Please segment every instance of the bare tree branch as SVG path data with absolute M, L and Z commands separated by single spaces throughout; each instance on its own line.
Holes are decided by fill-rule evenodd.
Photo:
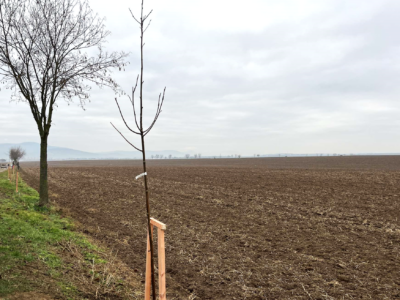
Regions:
M 118 133 L 124 138 L 126 142 L 130 144 L 132 147 L 141 152 L 142 152 L 142 150 L 133 145 L 129 140 L 128 141 L 126 137 L 125 139 L 125 136 L 113 125 L 114 124 L 110 122 L 111 124 Z
M 125 120 L 122 112 L 119 105 L 117 98 L 115 98 L 116 103 L 118 107 L 120 114 L 125 124 L 128 129 L 129 130 L 133 133 L 138 134 L 136 135 L 140 135 L 140 132 L 137 132 L 131 129 Z
M 151 19 L 148 24 L 144 30 L 143 33 L 145 33 L 150 25 L 151 23 Z M 144 46 L 144 45 L 143 44 L 143 46 Z
M 162 105 L 163 105 L 166 88 L 167 87 L 165 87 L 162 94 L 162 99 L 161 96 L 161 92 L 159 96 L 158 103 L 158 104 L 155 117 L 154 117 L 153 121 L 150 125 L 145 131 L 144 129 L 144 135 L 147 135 L 151 130 L 154 125 L 158 119 L 158 118 L 162 111 Z M 160 97 L 161 99 L 161 101 L 160 102 Z
M 138 123 L 137 118 L 135 106 L 134 102 L 135 103 L 134 95 L 137 87 L 139 76 L 139 74 L 136 79 L 136 82 L 134 88 L 132 90 L 132 97 L 131 101 L 133 109 L 134 117 L 136 125 L 139 131 L 140 131 L 140 127 Z
M 146 20 L 150 15 L 153 11 L 152 9 L 148 14 L 142 17 L 143 25 Z
M 133 17 L 136 22 L 140 25 L 141 24 L 136 18 L 132 12 L 130 8 L 129 10 L 130 12 L 132 17 Z

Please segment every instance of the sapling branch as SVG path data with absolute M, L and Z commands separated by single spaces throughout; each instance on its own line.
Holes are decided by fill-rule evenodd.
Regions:
M 112 122 L 110 122 L 111 124 L 114 128 L 126 141 L 128 143 L 134 148 L 139 151 L 142 152 L 142 150 L 133 145 L 118 129 L 114 126 Z
M 130 8 L 129 10 L 131 14 L 131 15 L 138 24 L 141 25 L 141 22 L 138 21 L 132 12 Z
M 125 119 L 122 112 L 118 102 L 117 98 L 115 98 L 116 103 L 118 107 L 121 117 L 123 120 L 123 121 L 128 129 L 133 133 L 139 135 L 140 135 L 140 132 L 137 132 L 131 129 L 125 120 Z
M 132 97 L 131 101 L 133 108 L 134 117 L 137 128 L 140 130 L 140 127 L 138 123 L 136 113 L 134 101 L 134 95 L 137 87 L 139 76 L 139 74 L 136 79 L 136 82 L 134 88 L 132 90 Z

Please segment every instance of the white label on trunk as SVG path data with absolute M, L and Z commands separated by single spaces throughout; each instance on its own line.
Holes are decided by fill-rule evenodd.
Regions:
M 136 175 L 136 180 L 148 174 L 146 173 L 148 172 L 145 172 L 141 174 L 137 176 Z

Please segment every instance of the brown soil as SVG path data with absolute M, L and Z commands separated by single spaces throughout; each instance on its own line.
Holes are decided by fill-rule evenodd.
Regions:
M 152 215 L 166 224 L 167 294 L 170 299 L 211 299 L 400 299 L 400 156 L 380 157 L 340 157 L 203 160 L 175 160 L 149 161 L 149 169 Z M 94 238 L 99 239 L 118 252 L 117 256 L 143 276 L 146 244 L 145 209 L 142 181 L 133 178 L 142 172 L 139 161 L 82 161 L 78 162 L 50 162 L 50 182 L 51 198 L 70 211 Z M 24 163 L 24 179 L 37 188 L 38 172 L 37 163 Z

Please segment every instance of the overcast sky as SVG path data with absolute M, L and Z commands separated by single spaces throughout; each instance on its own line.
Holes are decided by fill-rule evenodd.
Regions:
M 147 139 L 147 149 L 189 151 L 210 155 L 218 154 L 323 153 L 400 152 L 400 8 L 400 0 L 280 0 L 214 1 L 202 0 L 163 1 L 145 0 L 145 10 L 154 9 L 152 23 L 145 36 L 145 115 L 151 118 L 154 113 L 158 93 L 167 85 L 164 108 L 158 122 Z M 76 105 L 68 106 L 60 100 L 49 137 L 49 145 L 95 152 L 132 149 L 110 125 L 110 120 L 125 132 L 111 90 L 94 88 L 85 112 Z M 91 7 L 101 16 L 105 16 L 107 29 L 111 31 L 107 46 L 108 51 L 119 50 L 132 52 L 128 59 L 131 63 L 124 72 L 115 72 L 115 78 L 127 92 L 131 89 L 139 69 L 139 30 L 127 8 L 139 13 L 139 0 L 115 0 L 109 1 L 91 0 Z M 2 88 L 0 95 L 0 143 L 39 142 L 38 131 L 27 104 L 10 102 L 8 93 Z M 133 118 L 126 104 L 127 118 Z M 136 137 L 132 137 L 133 142 L 140 143 Z

